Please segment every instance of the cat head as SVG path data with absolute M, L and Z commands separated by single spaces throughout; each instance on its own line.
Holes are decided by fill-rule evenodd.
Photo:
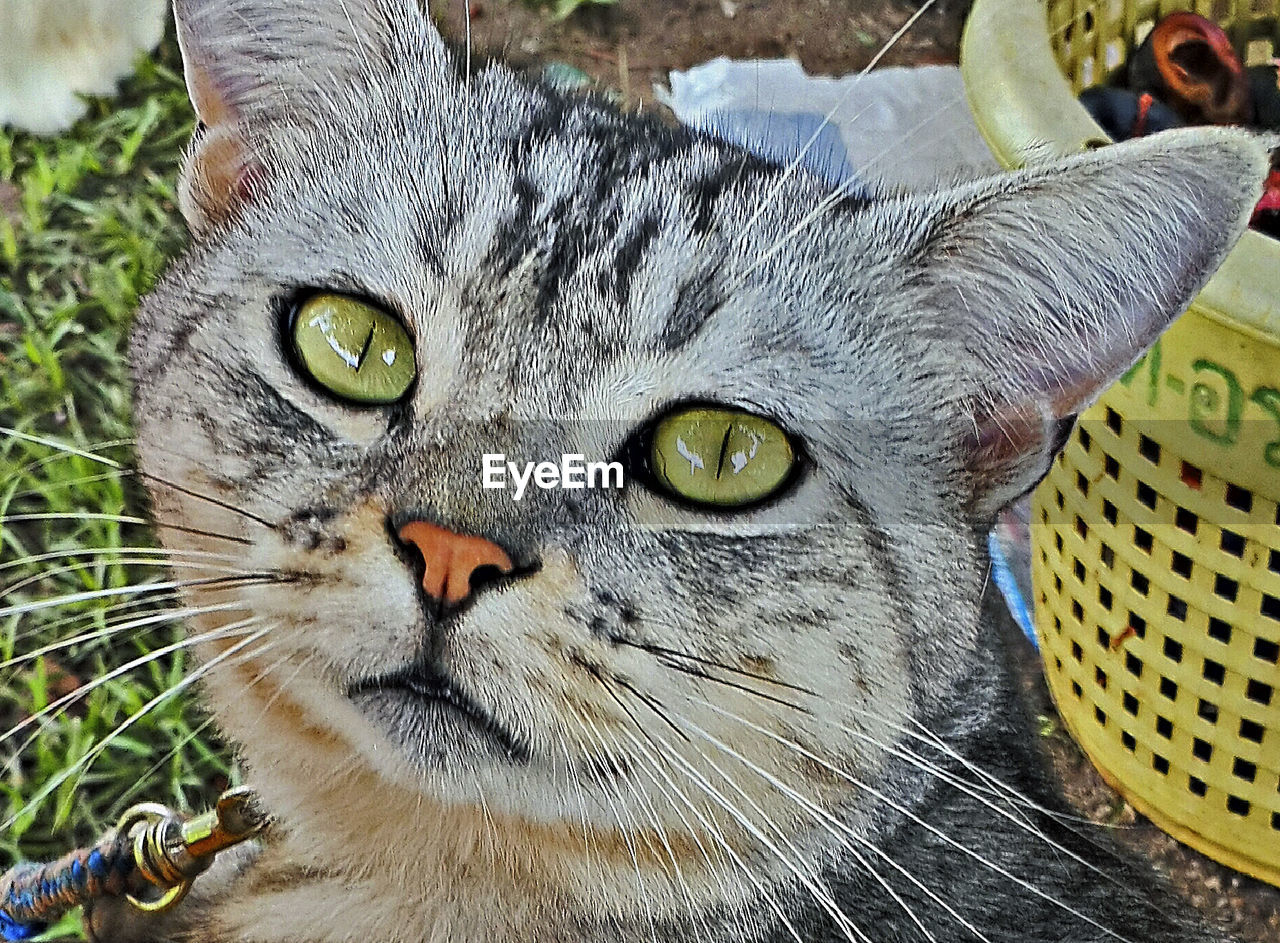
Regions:
M 474 71 L 452 56 L 413 0 L 177 0 L 188 85 L 201 120 L 180 187 L 195 241 L 143 305 L 132 340 L 140 456 L 165 544 L 224 563 L 218 575 L 188 588 L 207 699 L 272 807 L 327 859 L 380 854 L 415 829 L 431 876 L 476 861 L 598 911 L 602 879 L 616 908 L 674 913 L 737 902 L 776 882 L 809 883 L 848 835 L 869 832 L 878 813 L 870 794 L 902 729 L 955 709 L 955 688 L 971 672 L 986 565 L 982 537 L 995 512 L 1043 475 L 1065 425 L 1184 308 L 1241 233 L 1265 175 L 1266 153 L 1246 135 L 1212 129 L 1162 135 L 926 196 L 845 197 L 803 170 L 769 164 L 714 140 L 537 85 L 499 66 Z M 486 454 L 524 464 L 575 455 L 624 466 L 624 488 L 485 489 Z M 759 456 L 771 462 L 742 494 L 716 491 Z

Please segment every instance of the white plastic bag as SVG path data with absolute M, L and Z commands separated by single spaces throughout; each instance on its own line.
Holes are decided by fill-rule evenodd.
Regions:
M 950 66 L 898 67 L 838 78 L 809 76 L 794 60 L 733 61 L 722 57 L 687 71 L 670 73 L 670 91 L 657 90 L 682 123 L 708 131 L 765 156 L 784 161 L 806 150 L 804 164 L 829 180 L 879 189 L 922 191 L 999 171 L 971 116 L 958 68 Z

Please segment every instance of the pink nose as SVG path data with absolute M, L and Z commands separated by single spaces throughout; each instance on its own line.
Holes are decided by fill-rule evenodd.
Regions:
M 413 521 L 399 528 L 398 535 L 402 541 L 415 547 L 424 562 L 423 589 L 429 597 L 449 605 L 455 605 L 466 599 L 472 592 L 471 580 L 474 573 L 483 567 L 494 567 L 505 575 L 515 569 L 506 552 L 499 546 L 481 537 L 459 534 L 426 521 Z

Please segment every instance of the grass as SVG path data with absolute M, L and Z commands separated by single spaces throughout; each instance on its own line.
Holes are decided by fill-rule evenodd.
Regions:
M 0 822 L 0 870 L 20 859 L 45 860 L 96 838 L 129 804 L 146 799 L 190 808 L 205 807 L 230 775 L 226 759 L 191 700 L 180 695 L 163 701 L 117 734 L 121 724 L 183 677 L 185 666 L 181 649 L 110 678 L 113 669 L 176 642 L 181 627 L 165 622 L 111 634 L 108 627 L 160 611 L 168 600 L 116 594 L 120 589 L 162 576 L 159 566 L 140 564 L 153 541 L 148 529 L 127 519 L 143 509 L 140 490 L 127 472 L 32 440 L 48 438 L 129 466 L 131 433 L 125 339 L 131 313 L 186 237 L 174 201 L 178 159 L 193 124 L 174 43 L 167 42 L 124 87 L 120 98 L 94 102 L 88 116 L 64 135 L 46 140 L 0 130 L 0 424 L 34 438 L 0 435 Z M 12 607 L 74 593 L 101 595 L 20 615 Z M 61 698 L 67 702 L 35 724 L 28 721 Z M 90 757 L 93 762 L 72 776 L 65 774 Z M 32 514 L 65 516 L 42 520 L 20 519 Z M 71 642 L 33 658 L 40 649 Z

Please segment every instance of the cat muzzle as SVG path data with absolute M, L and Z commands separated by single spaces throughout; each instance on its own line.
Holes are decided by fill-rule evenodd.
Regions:
M 479 733 L 492 739 L 514 761 L 527 761 L 529 754 L 528 747 L 521 739 L 499 722 L 492 712 L 482 705 L 443 670 L 432 666 L 418 664 L 392 674 L 360 681 L 348 689 L 348 697 L 354 700 L 362 695 L 379 694 L 393 694 L 408 695 L 425 705 L 443 707 L 454 712 L 471 723 Z

